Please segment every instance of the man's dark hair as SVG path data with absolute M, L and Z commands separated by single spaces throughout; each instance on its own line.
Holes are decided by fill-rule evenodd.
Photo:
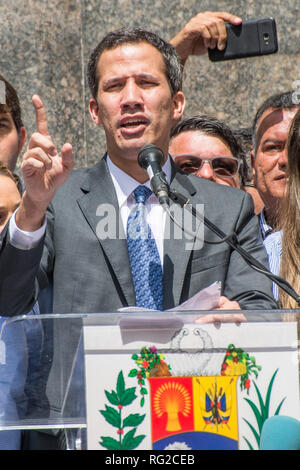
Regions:
M 251 152 L 252 148 L 252 128 L 250 127 L 245 127 L 247 128 L 243 128 L 233 129 L 233 133 L 235 136 L 239 141 L 243 147 L 245 152 L 246 153 Z
M 0 81 L 4 82 L 5 92 L 5 103 L 0 104 L 0 113 L 11 113 L 18 135 L 20 132 L 21 128 L 23 125 L 21 113 L 21 109 L 19 99 L 16 91 L 12 85 L 0 74 Z
M 88 83 L 93 97 L 96 99 L 97 97 L 99 78 L 97 71 L 98 62 L 103 51 L 112 49 L 122 44 L 131 43 L 140 43 L 144 42 L 148 43 L 157 49 L 162 55 L 165 64 L 166 72 L 166 76 L 171 90 L 172 96 L 181 89 L 181 68 L 179 59 L 176 51 L 174 47 L 156 34 L 139 28 L 135 28 L 131 29 L 127 28 L 123 28 L 107 34 L 95 48 L 90 57 L 87 68 L 87 73 Z
M 246 183 L 248 176 L 248 167 L 245 153 L 242 146 L 230 128 L 223 122 L 213 117 L 205 115 L 201 115 L 199 116 L 195 116 L 184 119 L 177 124 L 171 131 L 171 139 L 184 132 L 193 131 L 197 131 L 220 138 L 222 140 L 228 145 L 234 157 L 238 158 L 241 162 L 239 172 L 240 183 L 242 187 Z
M 254 154 L 256 153 L 257 147 L 257 140 L 258 122 L 265 111 L 269 109 L 279 110 L 282 109 L 289 109 L 299 107 L 299 104 L 295 103 L 293 98 L 294 92 L 290 91 L 286 92 L 272 95 L 263 102 L 258 109 L 254 118 L 252 126 L 252 135 Z
M 243 128 L 233 129 L 233 133 L 241 145 L 243 149 L 246 156 L 248 168 L 248 182 L 252 182 L 252 175 L 250 170 L 251 166 L 251 152 L 253 147 L 252 138 L 252 127 L 245 127 Z

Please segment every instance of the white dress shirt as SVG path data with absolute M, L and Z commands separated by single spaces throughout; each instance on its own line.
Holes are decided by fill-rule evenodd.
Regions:
M 127 220 L 130 212 L 136 203 L 133 192 L 140 183 L 127 174 L 114 164 L 107 155 L 107 165 L 113 181 L 119 205 L 120 214 L 124 229 L 125 235 L 127 231 Z M 146 220 L 151 229 L 156 242 L 162 265 L 163 263 L 163 244 L 166 215 L 156 196 L 153 193 L 148 199 L 145 205 L 146 209 Z M 16 224 L 15 217 L 16 211 L 11 218 L 9 225 L 9 229 L 10 243 L 17 248 L 27 250 L 36 246 L 44 235 L 46 228 L 46 220 L 41 228 L 33 232 L 28 232 L 20 230 Z M 168 183 L 170 183 L 171 175 L 171 166 L 169 157 L 163 167 Z M 151 188 L 149 179 L 144 185 Z

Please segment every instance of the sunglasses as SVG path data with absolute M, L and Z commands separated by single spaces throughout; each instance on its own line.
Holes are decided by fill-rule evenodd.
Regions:
M 173 158 L 177 166 L 182 170 L 188 173 L 197 173 L 202 167 L 204 163 L 208 163 L 212 169 L 215 175 L 224 178 L 231 178 L 235 176 L 238 172 L 241 161 L 234 157 L 218 156 L 208 159 L 202 157 L 198 155 L 186 154 L 181 154 L 179 155 L 174 155 Z

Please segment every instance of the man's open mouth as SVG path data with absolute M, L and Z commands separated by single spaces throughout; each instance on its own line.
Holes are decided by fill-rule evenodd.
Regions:
M 133 128 L 137 128 L 140 126 L 144 126 L 148 124 L 148 120 L 144 117 L 125 117 L 120 120 L 120 127 L 123 128 L 128 129 Z
M 121 127 L 125 127 L 126 128 L 131 127 L 135 127 L 141 125 L 145 125 L 146 123 L 147 122 L 140 120 L 136 120 L 138 121 L 131 121 L 121 124 Z

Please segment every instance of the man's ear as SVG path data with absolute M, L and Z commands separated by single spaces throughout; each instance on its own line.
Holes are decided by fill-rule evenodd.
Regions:
M 173 119 L 175 123 L 179 120 L 180 120 L 184 112 L 185 106 L 185 97 L 183 93 L 184 92 L 178 91 L 173 97 Z
M 18 150 L 18 154 L 19 156 L 24 146 L 27 139 L 27 132 L 24 126 L 22 126 L 19 133 L 19 141 Z
M 96 125 L 100 125 L 102 124 L 101 120 L 99 116 L 99 107 L 96 99 L 95 98 L 91 98 L 89 104 L 89 110 L 91 117 L 93 121 Z

